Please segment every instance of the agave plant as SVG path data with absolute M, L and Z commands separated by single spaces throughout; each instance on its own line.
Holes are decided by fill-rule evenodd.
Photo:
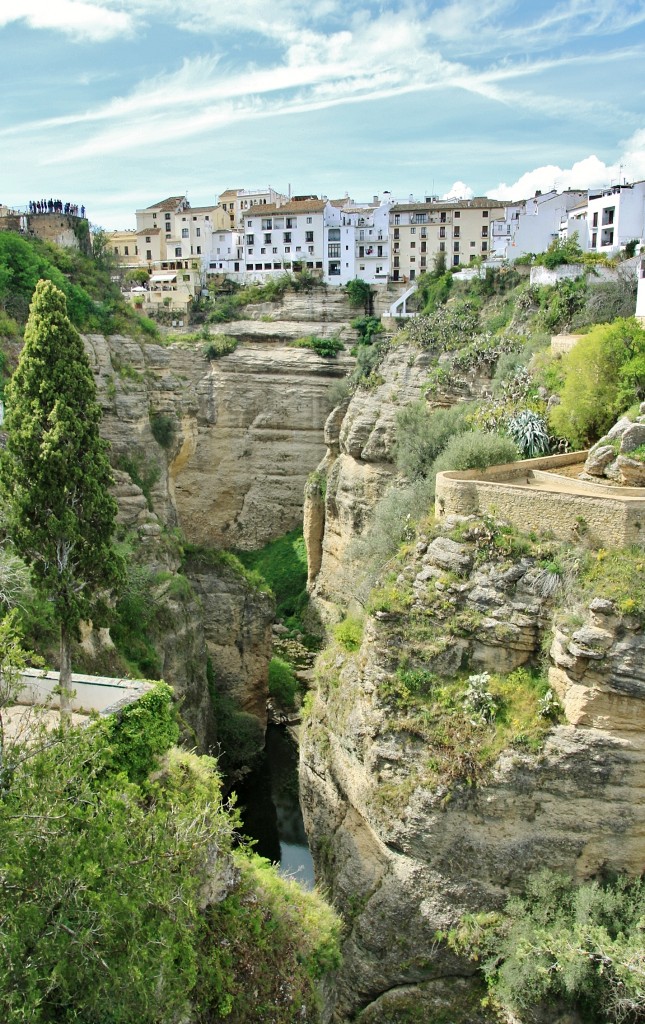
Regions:
M 510 417 L 507 422 L 506 429 L 509 435 L 516 444 L 524 457 L 529 458 L 537 457 L 548 453 L 550 449 L 548 430 L 544 419 L 537 413 L 530 409 L 525 409 Z

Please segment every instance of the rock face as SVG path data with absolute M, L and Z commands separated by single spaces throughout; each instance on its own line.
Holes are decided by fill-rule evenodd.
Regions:
M 640 414 L 634 422 L 627 417 L 620 418 L 609 432 L 590 449 L 584 468 L 584 478 L 593 479 L 604 477 L 620 485 L 632 487 L 645 487 L 645 414 L 643 410 L 645 403 L 642 402 Z
M 390 350 L 376 372 L 376 386 L 370 389 L 359 387 L 350 400 L 332 410 L 325 425 L 326 455 L 317 470 L 326 477 L 326 494 L 324 508 L 324 532 L 321 540 L 313 534 L 308 549 L 310 572 L 309 587 L 314 604 L 323 615 L 334 615 L 329 602 L 347 604 L 347 596 L 354 592 L 357 569 L 349 557 L 351 543 L 369 530 L 375 505 L 398 476 L 394 462 L 396 416 L 401 407 L 422 397 L 422 387 L 427 378 L 429 367 L 437 362 L 433 355 L 405 345 L 398 345 Z M 489 378 L 474 371 L 468 374 L 458 389 L 448 389 L 433 399 L 432 406 L 444 406 L 482 395 L 490 384 Z M 307 520 L 310 497 L 305 496 L 305 516 Z M 312 521 L 321 518 L 317 509 L 311 513 Z
M 463 705 L 454 701 L 448 714 L 443 683 L 464 670 L 509 672 L 537 655 L 552 618 L 552 587 L 548 575 L 530 554 L 502 559 L 483 550 L 476 531 L 462 528 L 460 535 L 421 543 L 399 572 L 395 608 L 379 607 L 368 618 L 360 651 L 352 656 L 338 647 L 328 651 L 319 669 L 319 684 L 301 744 L 302 802 L 319 878 L 348 922 L 343 965 L 328 1006 L 330 1021 L 394 1021 L 405 1008 L 417 1007 L 420 1019 L 446 1019 L 459 1024 L 488 1019 L 478 1003 L 473 964 L 457 958 L 435 935 L 455 924 L 463 914 L 500 908 L 510 892 L 521 890 L 528 875 L 545 867 L 582 879 L 603 868 L 640 874 L 645 853 L 645 745 L 643 741 L 645 640 L 639 623 L 619 619 L 609 602 L 592 603 L 580 628 L 559 627 L 552 650 L 551 683 L 562 699 L 567 721 L 543 729 L 541 744 L 525 744 L 521 738 L 488 758 L 470 744 Z M 443 692 L 419 714 L 406 689 L 422 678 Z

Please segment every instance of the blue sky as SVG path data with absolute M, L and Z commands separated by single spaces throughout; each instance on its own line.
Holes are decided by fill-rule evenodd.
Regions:
M 0 9 L 0 203 L 23 206 L 30 198 L 53 197 L 85 204 L 92 222 L 107 228 L 134 227 L 134 209 L 184 191 L 193 205 L 209 204 L 226 187 L 264 187 L 364 199 L 388 189 L 399 200 L 411 194 L 529 196 L 538 188 L 589 186 L 645 178 L 645 0 L 386 0 L 368 3 L 339 0 L 3 0 Z

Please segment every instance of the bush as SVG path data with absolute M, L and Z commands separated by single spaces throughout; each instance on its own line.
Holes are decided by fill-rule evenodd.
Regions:
M 211 339 L 203 348 L 204 357 L 208 360 L 215 360 L 234 351 L 238 344 L 238 339 L 227 335 L 214 335 Z
M 574 348 L 563 358 L 564 380 L 560 404 L 552 410 L 550 418 L 554 431 L 565 436 L 579 448 L 598 439 L 615 421 L 624 410 L 645 394 L 645 331 L 634 318 L 617 320 L 612 324 L 598 325 L 580 339 Z
M 403 541 L 411 539 L 414 535 L 414 524 L 432 513 L 434 501 L 434 476 L 427 478 L 420 478 L 410 485 L 399 488 L 393 488 L 380 499 L 375 508 L 371 526 L 364 536 L 352 543 L 349 553 L 350 557 L 359 560 L 366 565 L 368 579 L 367 584 L 373 583 L 374 576 L 396 552 Z
M 359 345 L 371 345 L 377 335 L 383 333 L 383 326 L 379 317 L 369 316 L 365 316 L 352 319 L 350 326 L 359 332 Z
M 165 449 L 171 448 L 175 435 L 175 426 L 174 419 L 167 414 L 160 412 L 155 412 L 150 415 L 150 425 L 153 436 L 159 445 Z
M 287 618 L 298 615 L 304 608 L 307 602 L 307 556 L 302 530 L 295 530 L 271 542 L 264 547 L 255 551 L 241 551 L 236 554 L 243 566 L 257 574 L 266 584 L 276 599 L 276 613 L 279 618 Z
M 470 406 L 462 404 L 432 411 L 424 401 L 416 401 L 410 403 L 397 413 L 396 421 L 395 444 L 397 468 L 412 481 L 429 475 L 433 464 L 453 436 L 468 430 L 467 417 L 470 411 Z
M 273 697 L 285 708 L 293 708 L 295 704 L 295 698 L 298 688 L 298 684 L 290 665 L 280 657 L 273 656 L 269 664 L 268 685 L 269 694 Z
M 335 358 L 338 352 L 342 351 L 344 348 L 343 342 L 339 338 L 334 336 L 327 338 L 311 335 L 297 339 L 289 344 L 293 347 L 300 347 L 313 349 L 317 355 L 323 358 Z
M 548 453 L 550 449 L 550 444 L 548 432 L 544 419 L 537 413 L 530 409 L 524 409 L 508 419 L 506 430 L 510 437 L 516 444 L 523 458 L 534 458 Z
M 504 464 L 515 461 L 518 457 L 518 451 L 515 445 L 509 438 L 477 431 L 471 431 L 454 437 L 447 445 L 443 452 L 435 462 L 433 468 L 435 475 L 439 472 L 453 470 L 462 471 L 470 469 L 484 469 L 490 466 Z
M 372 300 L 372 291 L 370 285 L 362 279 L 357 278 L 348 282 L 345 288 L 350 304 L 353 308 L 358 308 L 363 307 L 366 313 L 370 312 Z
M 334 636 L 341 646 L 351 653 L 359 650 L 362 642 L 364 624 L 363 620 L 349 616 L 334 627 Z
M 559 1019 L 563 1009 L 577 1011 L 585 1021 L 606 1024 L 643 1021 L 645 1012 L 644 956 L 642 938 L 642 925 L 645 913 L 645 883 L 641 880 L 616 879 L 610 882 L 591 881 L 578 886 L 569 878 L 546 870 L 529 878 L 525 896 L 511 898 L 502 913 L 468 916 L 448 937 L 449 946 L 479 962 L 495 1001 L 505 1011 L 534 1019 L 536 1011 L 552 1010 Z
M 110 761 L 112 771 L 124 772 L 130 781 L 142 783 L 155 767 L 158 758 L 177 742 L 179 735 L 176 712 L 170 686 L 158 681 L 151 690 L 116 714 L 107 719 L 104 727 L 111 754 Z

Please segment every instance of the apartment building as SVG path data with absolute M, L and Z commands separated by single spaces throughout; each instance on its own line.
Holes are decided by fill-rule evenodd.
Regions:
M 327 229 L 327 245 L 325 279 L 332 283 L 343 285 L 357 277 L 371 284 L 386 283 L 390 270 L 389 215 L 392 203 L 388 193 L 381 203 L 376 195 L 371 204 L 356 204 L 348 199 L 340 209 L 340 224 L 329 225 Z
M 226 275 L 224 276 L 238 275 L 243 272 L 244 264 L 244 253 L 243 232 L 239 230 L 230 228 L 215 228 L 212 234 L 211 251 L 207 270 L 208 274 Z
M 136 230 L 131 229 L 120 231 L 114 231 L 107 233 L 107 237 L 109 249 L 114 255 L 119 265 L 128 268 L 135 268 L 142 265 L 139 255 L 138 244 L 138 236 Z
M 243 219 L 245 212 L 256 206 L 277 206 L 289 201 L 289 197 L 269 187 L 265 189 L 248 190 L 244 189 L 227 189 L 219 197 L 219 207 L 227 219 L 222 222 L 222 226 L 227 226 L 233 229 L 241 229 L 243 225 Z
M 505 203 L 479 196 L 470 200 L 442 201 L 427 196 L 423 202 L 410 201 L 392 206 L 389 213 L 391 260 L 391 276 L 394 281 L 412 281 L 424 272 L 432 270 L 436 254 L 444 252 L 447 267 L 470 263 L 478 257 L 489 258 L 491 251 L 491 225 L 494 219 L 504 217 Z
M 250 207 L 244 212 L 244 269 L 246 273 L 263 277 L 274 272 L 296 271 L 305 269 L 325 275 L 325 265 L 329 252 L 329 230 L 332 229 L 332 244 L 336 245 L 334 230 L 340 227 L 341 207 L 346 200 L 334 201 L 309 196 L 298 197 L 281 204 L 261 204 Z M 338 278 L 336 267 L 338 260 L 335 256 L 331 261 L 333 278 Z
M 630 241 L 634 239 L 642 243 L 645 239 L 645 180 L 629 184 L 616 185 L 604 190 L 594 197 L 589 197 L 587 219 L 588 247 L 590 251 L 611 255 L 616 253 Z

